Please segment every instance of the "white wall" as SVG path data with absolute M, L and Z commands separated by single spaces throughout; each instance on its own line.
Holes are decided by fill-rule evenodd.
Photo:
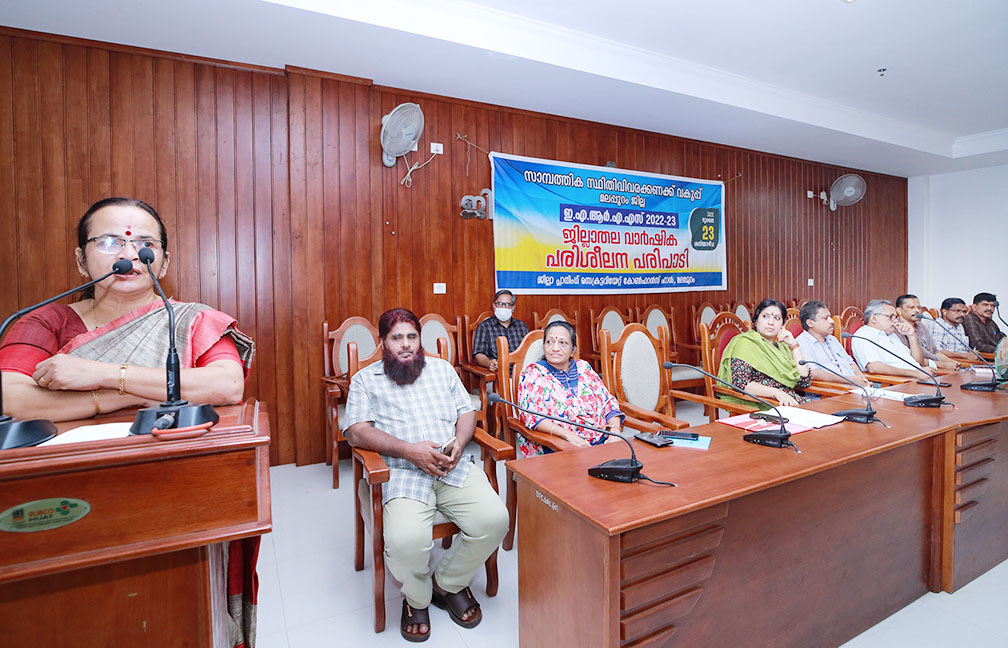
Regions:
M 1008 165 L 952 173 L 910 178 L 908 182 L 908 287 L 910 292 L 918 295 L 924 305 L 937 308 L 945 297 L 960 296 L 969 304 L 976 293 L 983 291 L 995 293 L 1004 304 L 1000 313 L 1008 320 L 1008 181 Z

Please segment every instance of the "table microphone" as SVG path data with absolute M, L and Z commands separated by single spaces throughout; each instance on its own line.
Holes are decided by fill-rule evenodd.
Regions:
M 976 391 L 991 392 L 999 389 L 1000 385 L 996 368 L 974 349 L 970 346 L 969 342 L 959 337 L 956 331 L 945 326 L 936 319 L 929 315 L 925 318 L 923 313 L 922 313 L 917 315 L 917 319 L 927 319 L 940 327 L 952 336 L 958 341 L 964 344 L 968 349 L 972 353 L 992 371 L 992 377 L 991 381 L 975 381 L 961 384 L 960 389 L 972 391 Z
M 888 427 L 883 421 L 875 416 L 876 412 L 871 406 L 871 399 L 866 387 L 858 384 L 851 380 L 847 377 L 816 361 L 802 359 L 799 363 L 801 365 L 814 365 L 838 377 L 857 388 L 862 389 L 866 402 L 866 407 L 863 409 L 851 409 L 833 412 L 834 416 L 842 417 L 846 420 L 859 423 L 866 424 L 877 422 L 881 423 L 883 426 Z
M 503 398 L 498 394 L 489 392 L 487 396 L 489 404 L 504 403 L 524 412 L 540 417 L 580 427 L 601 433 L 605 436 L 619 438 L 629 446 L 631 454 L 629 459 L 616 459 L 608 461 L 588 469 L 588 475 L 604 480 L 628 483 L 637 482 L 642 476 L 640 472 L 644 465 L 636 457 L 633 447 L 628 440 L 623 437 L 599 428 L 562 418 L 524 408 Z
M 765 400 L 693 365 L 679 363 L 665 362 L 662 366 L 666 369 L 681 367 L 692 369 L 705 375 L 752 399 L 764 404 L 775 411 L 780 421 L 780 430 L 766 430 L 749 432 L 743 435 L 743 440 L 760 445 L 779 448 L 790 447 L 799 452 L 798 448 L 790 439 L 791 435 L 786 429 L 785 424 L 786 420 L 776 406 Z
M 51 421 L 43 419 L 19 421 L 9 415 L 3 415 L 2 396 L 2 380 L 0 380 L 0 449 L 34 446 L 56 436 L 56 427 Z M 113 274 L 127 274 L 133 271 L 132 262 L 126 259 L 119 259 L 112 266 L 111 272 L 36 304 L 20 310 L 9 316 L 0 327 L 0 339 L 11 323 L 26 314 L 60 299 L 90 287 L 106 279 Z
M 940 407 L 945 399 L 940 390 L 940 386 L 935 378 L 931 374 L 916 366 L 892 351 L 868 338 L 861 336 L 856 337 L 845 330 L 842 334 L 843 338 L 852 338 L 852 345 L 854 340 L 863 341 L 871 344 L 875 346 L 898 359 L 905 364 L 919 371 L 935 384 L 936 388 L 936 395 L 917 394 L 906 397 L 903 402 L 906 406 L 931 408 Z
M 154 429 L 173 429 L 203 425 L 208 422 L 215 424 L 219 421 L 219 416 L 210 404 L 193 405 L 181 398 L 180 373 L 180 364 L 175 342 L 175 320 L 173 308 L 161 287 L 151 265 L 154 259 L 154 253 L 148 248 L 141 248 L 138 252 L 138 259 L 145 264 L 155 287 L 164 304 L 168 314 L 169 346 L 166 363 L 167 399 L 159 405 L 139 410 L 129 432 L 134 435 L 151 434 Z

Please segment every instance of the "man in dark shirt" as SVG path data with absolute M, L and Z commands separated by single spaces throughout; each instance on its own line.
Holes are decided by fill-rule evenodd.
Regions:
M 521 320 L 512 318 L 515 302 L 515 296 L 508 290 L 500 290 L 495 294 L 493 303 L 494 309 L 494 316 L 483 320 L 477 327 L 473 336 L 473 358 L 476 363 L 493 371 L 497 370 L 498 365 L 497 358 L 496 339 L 501 336 L 507 337 L 510 350 L 517 348 L 529 331 L 527 325 Z
M 997 299 L 995 294 L 983 292 L 975 295 L 971 311 L 965 317 L 962 323 L 965 331 L 969 339 L 970 345 L 978 351 L 985 353 L 994 353 L 998 343 L 1005 335 L 992 319 Z

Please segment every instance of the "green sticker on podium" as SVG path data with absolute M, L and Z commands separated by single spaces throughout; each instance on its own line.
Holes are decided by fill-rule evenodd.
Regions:
M 82 518 L 90 512 L 90 504 L 83 500 L 71 498 L 47 498 L 16 505 L 0 513 L 0 531 L 11 532 L 35 532 L 58 528 L 72 523 Z

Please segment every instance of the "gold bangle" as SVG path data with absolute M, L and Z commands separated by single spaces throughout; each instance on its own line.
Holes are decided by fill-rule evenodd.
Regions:
M 123 395 L 127 394 L 126 393 L 125 386 L 125 375 L 127 367 L 127 363 L 122 363 L 120 367 L 119 386 L 118 394 Z
M 95 415 L 99 415 L 103 413 L 102 412 L 97 391 L 94 390 L 90 393 L 93 397 L 95 405 L 95 411 L 96 409 Z

